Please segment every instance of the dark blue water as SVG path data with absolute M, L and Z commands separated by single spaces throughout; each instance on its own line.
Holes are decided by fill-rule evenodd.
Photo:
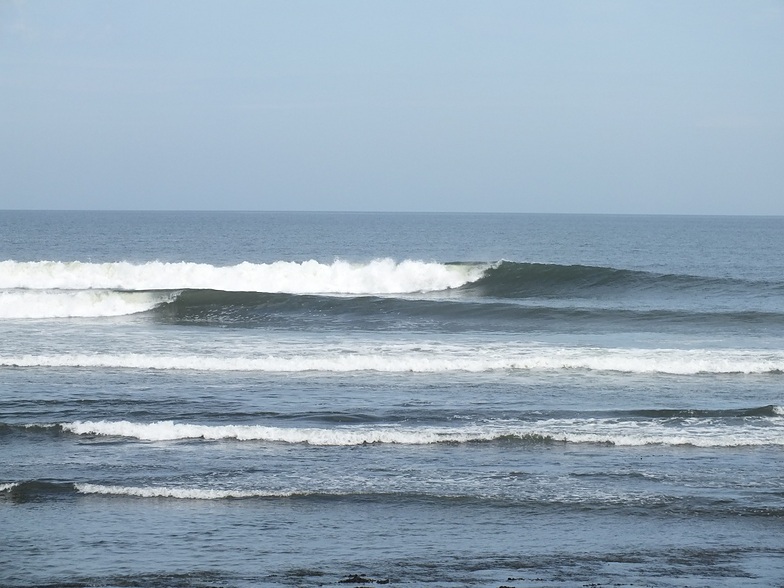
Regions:
M 322 586 L 337 585 L 530 586 L 775 586 L 784 583 L 784 398 L 784 218 L 282 213 L 147 213 L 1 212 L 0 231 L 0 586 Z

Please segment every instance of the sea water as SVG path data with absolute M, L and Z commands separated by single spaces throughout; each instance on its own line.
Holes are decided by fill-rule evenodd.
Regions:
M 0 211 L 0 586 L 96 587 L 429 586 L 777 586 L 784 575 L 784 218 L 569 216 L 464 214 L 24 212 Z

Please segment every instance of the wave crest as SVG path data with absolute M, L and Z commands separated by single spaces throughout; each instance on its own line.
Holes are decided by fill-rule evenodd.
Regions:
M 339 260 L 326 264 L 311 260 L 302 262 L 244 263 L 224 267 L 187 262 L 173 263 L 154 262 L 134 264 L 128 262 L 102 263 L 40 261 L 36 262 L 0 261 L 0 288 L 49 290 L 54 289 L 84 290 L 91 289 L 107 289 L 140 291 L 194 289 L 251 292 L 306 294 L 324 293 L 339 294 L 393 294 L 436 291 L 459 287 L 480 277 L 487 265 L 471 264 L 448 264 L 409 260 L 398 262 L 391 259 L 377 259 L 367 263 L 351 263 Z
M 74 485 L 78 492 L 85 494 L 97 494 L 130 496 L 144 498 L 168 498 L 202 500 L 211 500 L 276 497 L 288 497 L 294 493 L 288 492 L 229 490 L 206 488 L 188 488 L 157 486 L 136 487 L 132 486 L 105 485 L 85 483 L 78 483 Z
M 432 427 L 410 428 L 392 425 L 321 428 L 290 428 L 255 425 L 205 425 L 160 421 L 149 423 L 125 421 L 79 421 L 61 424 L 62 430 L 78 435 L 110 436 L 144 441 L 217 440 L 251 441 L 328 446 L 351 446 L 381 444 L 428 445 L 443 443 L 512 442 L 534 444 L 558 442 L 604 444 L 623 446 L 666 445 L 688 445 L 701 447 L 784 446 L 784 425 L 774 416 L 755 423 L 734 424 L 718 422 L 714 419 L 694 419 L 675 430 L 664 421 L 645 421 L 592 418 L 578 419 L 548 419 L 530 422 L 490 422 L 464 427 Z

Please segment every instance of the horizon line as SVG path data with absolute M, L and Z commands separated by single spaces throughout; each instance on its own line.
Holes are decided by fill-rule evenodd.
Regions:
M 59 212 L 64 213 L 215 213 L 220 214 L 233 213 L 256 214 L 368 214 L 391 215 L 395 214 L 410 215 L 492 215 L 569 216 L 664 217 L 746 217 L 769 218 L 784 217 L 784 213 L 686 213 L 656 212 L 536 212 L 514 211 L 456 211 L 372 210 L 299 210 L 265 209 L 134 209 L 90 208 L 32 208 L 28 209 L 20 208 L 0 208 L 0 213 L 14 212 L 41 213 Z

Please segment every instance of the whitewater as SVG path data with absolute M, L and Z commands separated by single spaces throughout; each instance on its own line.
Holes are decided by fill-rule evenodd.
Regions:
M 234 292 L 353 295 L 380 295 L 433 292 L 458 288 L 479 278 L 489 265 L 449 265 L 408 260 L 397 262 L 390 259 L 380 259 L 365 263 L 350 263 L 339 259 L 328 265 L 311 260 L 298 263 L 281 261 L 265 264 L 244 262 L 228 267 L 217 267 L 209 264 L 148 262 L 143 264 L 70 262 L 0 262 L 0 318 L 54 318 L 119 316 L 149 311 L 163 304 L 173 302 L 185 289 Z
M 620 372 L 643 374 L 784 374 L 784 351 L 778 350 L 688 349 L 630 349 L 537 347 L 527 348 L 511 345 L 494 348 L 490 346 L 414 344 L 380 344 L 376 341 L 361 341 L 354 347 L 345 345 L 327 352 L 306 350 L 307 343 L 278 352 L 265 347 L 262 357 L 234 356 L 214 357 L 206 352 L 200 355 L 100 354 L 77 354 L 0 356 L 0 366 L 21 367 L 121 368 L 126 369 L 271 372 L 408 372 L 415 373 L 578 370 Z M 372 353 L 365 350 L 372 346 Z
M 132 291 L 194 289 L 209 289 L 225 291 L 354 294 L 385 294 L 435 291 L 456 288 L 479 278 L 488 265 L 447 265 L 440 263 L 406 260 L 398 262 L 391 259 L 377 259 L 367 263 L 352 263 L 341 260 L 326 264 L 315 261 L 259 263 L 243 262 L 232 266 L 222 267 L 200 263 L 164 263 L 155 261 L 141 264 L 122 262 L 113 263 L 63 262 L 43 261 L 33 262 L 0 261 L 0 288 L 9 289 L 65 290 L 112 289 Z
M 167 441 L 185 439 L 256 441 L 299 443 L 320 446 L 348 446 L 372 443 L 406 444 L 459 443 L 501 440 L 515 440 L 533 442 L 557 441 L 575 443 L 607 443 L 615 445 L 690 445 L 702 447 L 784 445 L 784 409 L 773 406 L 773 416 L 750 418 L 741 425 L 726 423 L 727 419 L 690 418 L 676 431 L 663 419 L 642 421 L 618 418 L 542 419 L 525 423 L 486 419 L 483 423 L 456 427 L 345 426 L 330 428 L 297 427 L 291 428 L 239 425 L 212 426 L 162 421 L 151 423 L 136 423 L 128 421 L 59 423 L 59 429 L 79 435 L 93 435 L 131 438 L 146 441 Z

